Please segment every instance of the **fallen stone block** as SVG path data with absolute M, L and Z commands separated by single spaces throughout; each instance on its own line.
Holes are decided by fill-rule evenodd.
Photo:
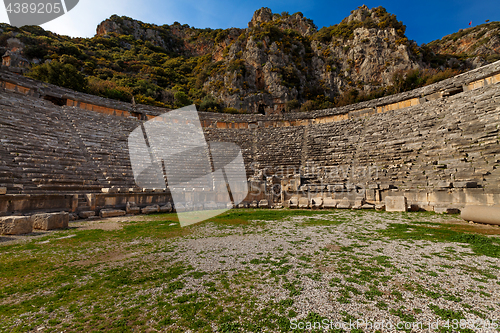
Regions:
M 103 218 L 108 218 L 124 216 L 126 215 L 126 211 L 120 210 L 108 209 L 104 209 L 100 211 L 100 217 Z
M 461 212 L 461 210 L 457 208 L 447 208 L 447 214 L 460 214 Z
M 362 209 L 362 208 L 365 203 L 366 202 L 364 197 L 356 197 L 355 199 L 354 206 L 352 208 L 357 210 Z
M 137 207 L 135 202 L 127 202 L 126 207 L 126 213 L 128 214 L 137 215 L 135 214 L 140 214 L 141 210 L 140 207 Z
M 69 216 L 69 221 L 76 221 L 80 219 L 78 214 L 74 213 L 70 213 Z
M 446 208 L 439 207 L 435 207 L 434 212 L 437 214 L 445 214 L 446 212 Z
M 288 204 L 290 209 L 291 208 L 298 208 L 299 201 L 298 197 L 292 197 L 289 201 Z
M 460 212 L 461 211 L 457 208 L 449 208 L 435 207 L 434 210 L 435 213 L 440 214 L 459 214 Z
M 389 196 L 385 198 L 385 204 L 387 213 L 388 212 L 406 212 L 407 210 L 407 201 L 406 197 L 402 196 Z
M 172 204 L 170 203 L 165 204 L 167 205 L 161 206 L 160 205 L 159 212 L 162 213 L 171 213 L 173 210 Z
M 311 207 L 314 208 L 318 209 L 323 207 L 324 203 L 323 198 L 321 197 L 317 197 L 312 199 L 311 200 Z
M 157 205 L 151 205 L 153 206 L 148 206 L 144 208 L 141 210 L 142 214 L 148 214 L 159 213 L 159 206 Z
M 8 217 L 0 217 L 0 235 L 19 235 L 31 233 L 33 230 L 33 222 L 30 217 L 18 216 L 12 216 Z
M 355 200 L 355 205 L 363 206 L 366 202 L 364 197 L 356 197 Z
M 203 209 L 206 210 L 215 210 L 219 209 L 219 207 L 217 203 L 212 201 L 213 202 L 208 202 L 203 205 Z
M 344 198 L 338 203 L 337 208 L 340 209 L 350 209 L 352 207 L 351 204 L 351 203 L 348 198 Z
M 79 213 L 79 217 L 83 219 L 87 219 L 96 216 L 95 211 L 83 211 Z
M 337 206 L 337 201 L 331 198 L 325 198 L 323 202 L 323 208 L 330 208 L 328 209 L 336 208 Z
M 246 203 L 240 203 L 239 205 L 238 203 L 238 208 L 243 209 L 244 208 L 248 208 L 248 204 Z
M 69 213 L 64 212 L 62 213 L 38 214 L 31 216 L 33 223 L 33 229 L 44 230 L 51 230 L 67 228 L 69 220 Z
M 7 188 L 5 187 L 0 187 L 0 195 L 5 195 L 7 192 Z
M 259 204 L 259 208 L 269 208 L 269 204 L 268 200 L 264 199 L 260 201 Z
M 377 204 L 379 205 L 375 205 L 375 210 L 378 211 L 384 211 L 385 209 L 385 204 Z
M 461 218 L 467 221 L 472 221 L 472 222 L 489 224 L 496 225 L 500 225 L 500 206 L 467 206 L 461 210 Z
M 301 197 L 303 198 L 299 198 L 298 204 L 298 208 L 303 209 L 309 208 L 309 199 L 307 198 Z
M 272 208 L 275 209 L 282 209 L 283 207 L 284 206 L 280 203 L 275 204 Z
M 187 210 L 187 209 L 184 205 L 183 203 L 175 203 L 175 211 L 178 213 L 182 212 L 186 212 Z
M 418 205 L 414 204 L 413 204 L 409 206 L 408 209 L 411 212 L 416 212 L 420 211 L 420 207 Z
M 361 206 L 361 209 L 369 209 L 367 210 L 375 209 L 375 205 L 369 204 L 363 204 L 365 205 Z
M 257 201 L 253 201 L 250 205 L 250 208 L 258 208 L 258 202 Z
M 131 207 L 126 210 L 127 215 L 128 214 L 133 215 L 137 215 L 141 213 L 141 208 L 139 207 Z

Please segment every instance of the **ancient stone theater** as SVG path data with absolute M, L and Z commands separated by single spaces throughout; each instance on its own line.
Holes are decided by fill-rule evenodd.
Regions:
M 500 82 L 500 61 L 412 91 L 344 107 L 310 112 L 274 114 L 241 114 L 199 113 L 207 141 L 233 142 L 242 149 L 250 193 L 240 207 L 293 208 L 315 209 L 330 208 L 406 210 L 423 210 L 444 213 L 459 212 L 467 206 L 494 206 L 500 204 Z M 114 216 L 137 212 L 147 207 L 164 211 L 174 210 L 169 190 L 138 187 L 135 182 L 128 151 L 127 138 L 132 131 L 143 123 L 168 111 L 162 108 L 124 103 L 77 92 L 44 83 L 3 70 L 0 74 L 0 214 L 5 220 L 15 216 L 26 219 L 33 215 L 47 216 L 41 221 L 49 228 L 51 213 L 66 214 L 69 219 Z M 193 192 L 203 189 L 186 189 L 186 198 Z

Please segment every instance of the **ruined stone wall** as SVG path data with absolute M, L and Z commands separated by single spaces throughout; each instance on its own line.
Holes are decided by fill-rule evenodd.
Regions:
M 423 209 L 432 210 L 439 208 L 461 208 L 470 203 L 500 204 L 500 144 L 500 84 L 496 83 L 473 90 L 437 99 L 405 108 L 334 122 L 297 127 L 273 128 L 254 128 L 254 135 L 259 138 L 254 145 L 255 155 L 246 157 L 247 165 L 256 165 L 263 170 L 262 184 L 269 177 L 275 175 L 282 177 L 280 167 L 291 166 L 300 177 L 300 187 L 295 189 L 286 188 L 287 198 L 294 196 L 311 198 L 318 196 L 339 199 L 347 198 L 352 202 L 361 197 L 372 203 L 382 202 L 387 195 L 405 195 L 410 203 Z M 232 132 L 226 139 L 236 136 L 239 130 L 219 130 Z M 290 184 L 285 182 L 284 187 Z
M 353 202 L 358 198 L 374 203 L 382 202 L 387 195 L 405 195 L 410 204 L 430 210 L 446 207 L 462 207 L 469 203 L 493 205 L 500 204 L 500 150 L 499 146 L 500 104 L 500 61 L 493 64 L 417 90 L 341 108 L 302 113 L 269 116 L 200 113 L 207 141 L 229 141 L 238 144 L 242 149 L 252 191 L 247 200 L 266 198 L 272 202 L 285 201 L 293 197 L 313 198 L 319 196 L 339 200 L 346 198 Z M 53 209 L 52 196 L 77 194 L 76 206 L 90 206 L 85 194 L 100 194 L 105 208 L 124 203 L 105 198 L 139 196 L 136 201 L 164 200 L 165 193 L 147 194 L 136 188 L 128 156 L 127 138 L 131 131 L 145 121 L 169 110 L 112 101 L 48 85 L 10 73 L 0 72 L 0 93 L 0 188 L 6 188 L 8 196 L 1 196 L 4 207 L 13 207 L 12 201 L 22 210 Z M 28 196 L 19 203 L 11 195 Z M 69 202 L 66 196 L 61 202 Z M 71 209 L 76 205 L 71 200 Z
M 268 177 L 290 175 L 290 170 L 284 173 L 280 171 L 291 165 L 301 182 L 297 188 L 296 177 L 284 177 L 282 198 L 303 197 L 311 199 L 318 196 L 339 200 L 348 198 L 353 206 L 357 197 L 372 203 L 382 203 L 387 195 L 405 195 L 410 205 L 427 210 L 441 210 L 445 208 L 461 208 L 468 204 L 500 205 L 500 145 L 500 76 L 497 72 L 497 63 L 488 72 L 485 68 L 427 87 L 406 93 L 339 109 L 318 111 L 313 113 L 288 115 L 280 118 L 249 116 L 226 116 L 226 123 L 241 126 L 242 117 L 248 119 L 249 127 L 257 138 L 253 150 L 259 153 L 246 157 L 246 164 L 261 168 L 260 186 L 256 186 L 255 197 L 259 197 Z M 227 132 L 229 140 L 242 130 L 225 129 L 219 115 L 201 115 L 206 122 L 216 123 L 221 132 Z M 208 138 L 212 139 L 211 132 L 207 130 Z

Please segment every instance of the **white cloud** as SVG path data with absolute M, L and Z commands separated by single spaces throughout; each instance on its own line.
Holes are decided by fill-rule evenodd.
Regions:
M 94 0 L 80 0 L 77 6 L 65 15 L 41 26 L 45 29 L 59 34 L 68 35 L 74 37 L 91 37 L 95 35 L 97 25 L 107 18 L 114 14 L 121 15 L 132 12 L 138 9 L 134 7 L 139 6 L 140 2 L 125 0 L 108 0 L 104 1 Z
M 75 37 L 91 37 L 95 35 L 97 25 L 114 14 L 121 16 L 124 15 L 132 17 L 136 15 L 143 15 L 147 9 L 151 9 L 152 6 L 147 6 L 147 2 L 128 0 L 106 0 L 102 1 L 96 0 L 80 0 L 76 7 L 64 15 L 43 25 L 42 28 L 60 34 Z M 0 22 L 10 23 L 4 7 L 0 5 Z
M 235 24 L 247 26 L 239 21 L 237 13 L 247 7 L 228 0 L 185 0 L 181 2 L 174 0 L 80 0 L 76 7 L 66 14 L 41 26 L 45 29 L 63 35 L 74 37 L 93 37 L 96 32 L 97 25 L 114 14 L 121 16 L 127 16 L 148 23 L 152 23 L 160 25 L 171 24 L 176 21 L 182 24 L 186 23 L 197 28 L 225 28 Z M 8 23 L 9 21 L 5 9 L 0 4 L 0 21 Z M 251 14 L 247 14 L 251 19 Z

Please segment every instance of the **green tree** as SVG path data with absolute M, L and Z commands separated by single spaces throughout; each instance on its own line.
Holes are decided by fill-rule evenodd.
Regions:
M 26 76 L 52 84 L 83 92 L 87 90 L 87 80 L 72 64 L 63 64 L 57 61 L 52 61 L 51 63 L 47 63 L 34 67 L 31 71 L 26 74 Z
M 183 107 L 192 104 L 192 102 L 189 98 L 188 95 L 181 91 L 179 91 L 174 94 L 175 102 L 175 106 L 181 108 L 179 107 Z
M 200 111 L 210 111 L 217 112 L 221 111 L 222 108 L 220 104 L 211 96 L 206 96 L 203 100 L 200 106 Z

